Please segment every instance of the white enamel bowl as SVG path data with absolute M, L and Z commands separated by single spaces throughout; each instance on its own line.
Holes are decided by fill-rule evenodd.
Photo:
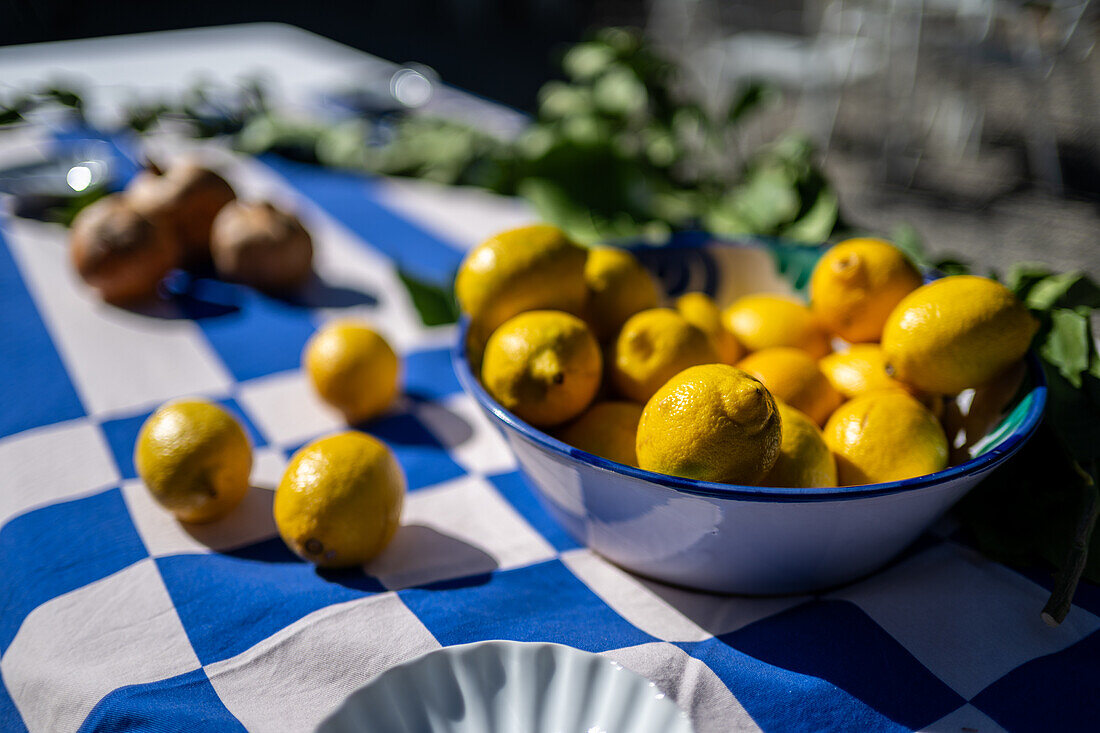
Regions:
M 690 733 L 693 729 L 687 716 L 652 683 L 606 658 L 558 644 L 491 641 L 443 648 L 390 669 L 348 697 L 346 701 L 318 727 L 318 733 L 558 733 Z
M 615 463 L 570 446 L 520 420 L 496 402 L 473 375 L 462 348 L 456 347 L 452 357 L 460 382 L 502 432 L 517 456 L 521 471 L 547 510 L 574 538 L 624 568 L 661 581 L 711 591 L 745 594 L 801 593 L 842 584 L 868 574 L 894 558 L 959 499 L 1024 444 L 1038 426 L 1046 400 L 1046 386 L 1036 358 L 1029 356 L 1028 392 L 981 444 L 972 460 L 933 474 L 908 480 L 854 487 L 791 489 L 718 484 L 663 475 Z M 680 235 L 661 248 L 633 248 L 639 259 L 657 275 L 670 295 L 702 290 L 724 305 L 746 292 L 796 292 L 805 282 L 821 250 L 766 240 L 719 242 L 699 233 Z M 457 344 L 466 343 L 464 325 Z

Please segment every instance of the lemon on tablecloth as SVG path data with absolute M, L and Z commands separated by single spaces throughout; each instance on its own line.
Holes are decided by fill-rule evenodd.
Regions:
M 398 357 L 385 339 L 366 323 L 357 320 L 343 319 L 329 323 L 309 339 L 303 353 L 303 366 L 314 388 L 324 401 L 342 412 L 349 424 L 372 418 L 385 411 L 393 401 L 398 391 L 400 366 Z
M 215 520 L 225 515 L 238 505 L 248 491 L 252 459 L 251 447 L 244 431 L 236 419 L 221 407 L 203 400 L 182 400 L 164 404 L 142 424 L 135 447 L 134 463 L 138 473 L 156 500 L 183 521 L 199 523 Z
M 275 521 L 282 538 L 295 553 L 320 567 L 347 567 L 363 564 L 381 552 L 391 540 L 399 525 L 406 484 L 404 473 L 392 452 L 384 443 L 369 435 L 356 431 L 347 431 L 316 440 L 296 452 L 288 465 L 276 491 L 273 508 Z

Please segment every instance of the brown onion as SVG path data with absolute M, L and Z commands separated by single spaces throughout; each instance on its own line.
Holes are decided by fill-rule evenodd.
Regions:
M 244 203 L 237 201 L 229 204 L 219 213 L 214 222 L 211 239 L 211 250 L 216 271 L 224 279 L 238 281 L 268 292 L 283 293 L 296 289 L 306 282 L 312 273 L 312 241 L 310 235 L 295 216 L 279 209 L 269 203 Z
M 165 173 L 151 165 L 134 177 L 127 187 L 127 194 L 134 208 L 149 217 L 165 217 L 176 231 L 185 264 L 198 265 L 209 261 L 211 228 L 217 213 L 228 203 L 236 198 L 233 188 L 217 173 L 190 160 L 184 160 L 170 166 Z
M 163 277 L 178 261 L 179 251 L 173 230 L 162 221 L 151 219 L 135 210 L 124 195 L 114 193 L 82 209 L 73 222 L 70 233 L 70 250 L 71 260 L 78 274 L 105 301 L 115 304 L 130 304 L 152 296 Z

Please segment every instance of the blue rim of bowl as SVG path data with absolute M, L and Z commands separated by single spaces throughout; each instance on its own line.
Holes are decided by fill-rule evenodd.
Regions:
M 858 499 L 906 492 L 934 485 L 940 485 L 957 478 L 984 473 L 998 466 L 1019 450 L 1038 428 L 1046 405 L 1047 385 L 1040 363 L 1033 350 L 1027 353 L 1028 377 L 1033 385 L 1030 391 L 1034 396 L 1021 423 L 994 448 L 965 462 L 931 474 L 897 481 L 845 487 L 796 488 L 752 486 L 710 482 L 662 474 L 618 463 L 573 447 L 534 427 L 500 405 L 483 387 L 470 368 L 465 347 L 469 323 L 465 315 L 459 322 L 458 337 L 452 349 L 452 362 L 461 387 L 499 421 L 517 432 L 528 441 L 549 451 L 590 466 L 669 488 L 681 493 L 707 497 L 745 501 L 788 502 L 807 502 Z M 723 246 L 752 246 L 749 242 L 726 241 L 716 237 L 709 237 L 705 243 Z M 696 243 L 686 244 L 681 240 L 673 246 L 691 248 Z

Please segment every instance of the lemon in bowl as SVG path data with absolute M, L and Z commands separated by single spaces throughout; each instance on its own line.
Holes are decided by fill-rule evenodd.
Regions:
M 820 446 L 828 438 L 828 419 L 821 435 L 813 418 L 799 421 L 799 435 L 783 435 L 785 405 L 777 401 L 781 440 L 772 466 L 764 476 L 671 475 L 673 461 L 666 455 L 660 465 L 647 463 L 639 449 L 639 468 L 613 460 L 563 441 L 528 422 L 494 398 L 477 377 L 462 346 L 453 351 L 454 367 L 463 387 L 502 432 L 516 456 L 521 473 L 549 514 L 580 542 L 632 572 L 669 583 L 711 591 L 751 594 L 803 593 L 838 585 L 868 574 L 893 559 L 964 494 L 1021 447 L 1037 428 L 1046 400 L 1046 386 L 1036 358 L 1026 355 L 1027 375 L 1021 396 L 961 463 L 937 469 L 938 461 L 916 470 L 928 472 L 906 477 L 872 475 L 854 485 L 825 485 L 840 461 L 830 466 Z M 664 247 L 638 246 L 631 251 L 657 278 L 671 305 L 684 293 L 705 292 L 729 313 L 731 304 L 764 295 L 747 313 L 777 310 L 790 328 L 748 324 L 736 338 L 751 353 L 770 348 L 802 348 L 812 363 L 832 349 L 828 330 L 806 305 L 799 305 L 822 250 L 765 239 L 719 240 L 696 232 L 674 235 Z M 772 472 L 782 465 L 784 450 L 791 457 L 785 479 Z M 654 434 L 680 429 L 671 420 Z M 469 321 L 460 326 L 459 343 L 464 345 Z M 833 415 L 845 408 L 830 397 Z M 919 405 L 904 389 L 897 393 Z M 823 376 L 825 387 L 841 392 Z

